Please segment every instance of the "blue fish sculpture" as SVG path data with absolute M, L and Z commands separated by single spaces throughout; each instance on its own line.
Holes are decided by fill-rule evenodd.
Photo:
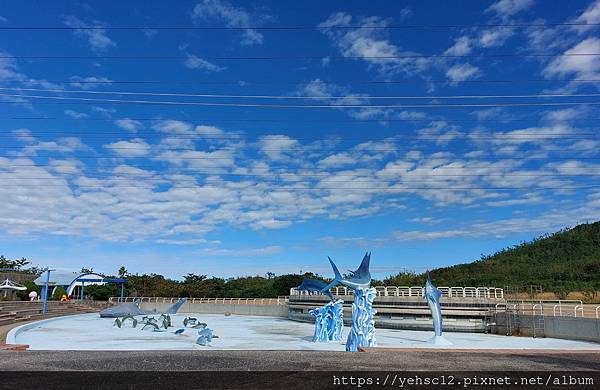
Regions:
M 370 269 L 369 271 L 371 253 L 367 252 L 364 256 L 362 261 L 358 269 L 354 271 L 349 270 L 350 274 L 350 277 L 346 279 L 343 278 L 333 260 L 329 256 L 328 258 L 335 275 L 334 280 L 322 289 L 321 292 L 326 293 L 324 292 L 340 284 L 354 290 L 359 288 L 366 289 L 370 287 L 371 279 Z
M 442 320 L 440 300 L 442 293 L 439 289 L 433 285 L 431 281 L 428 272 L 427 274 L 427 280 L 425 285 L 424 296 L 427 302 L 431 312 L 433 320 L 433 324 L 434 328 L 435 336 L 442 336 Z
M 335 275 L 334 280 L 328 284 L 320 280 L 310 279 L 304 279 L 301 285 L 297 287 L 297 290 L 302 291 L 314 291 L 322 293 L 329 297 L 332 302 L 335 299 L 330 289 L 340 284 L 354 290 L 358 288 L 369 288 L 371 280 L 371 275 L 369 270 L 371 253 L 367 251 L 358 269 L 355 271 L 350 270 L 350 278 L 344 279 L 332 259 L 328 257 L 330 263 Z
M 310 291 L 323 293 L 329 297 L 332 302 L 334 297 L 330 289 L 327 289 L 327 283 L 320 280 L 312 279 L 304 279 L 300 286 L 296 287 L 298 291 Z
M 178 335 L 182 334 L 185 330 L 184 328 L 179 328 L 181 329 L 177 329 L 174 333 L 174 334 Z
M 206 327 L 198 331 L 198 333 L 199 337 L 197 338 L 196 343 L 199 345 L 205 346 L 209 343 L 211 342 L 214 337 L 212 329 Z

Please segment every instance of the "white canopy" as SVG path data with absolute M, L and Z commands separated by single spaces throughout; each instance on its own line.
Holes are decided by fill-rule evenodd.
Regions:
M 6 280 L 0 283 L 0 289 L 10 289 L 22 291 L 27 290 L 27 287 L 20 285 L 8 279 L 6 279 Z

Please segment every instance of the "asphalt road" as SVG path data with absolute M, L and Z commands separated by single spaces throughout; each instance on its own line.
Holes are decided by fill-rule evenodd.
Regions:
M 600 353 L 586 352 L 495 352 L 399 351 L 382 351 L 351 353 L 315 351 L 239 351 L 215 350 L 211 351 L 48 351 L 0 352 L 0 371 L 18 370 L 31 371 L 87 370 L 120 371 L 207 370 L 263 370 L 267 371 L 304 370 L 315 370 L 332 371 L 341 369 L 352 370 L 394 370 L 488 370 L 493 371 L 538 370 L 542 371 L 555 370 L 600 370 Z

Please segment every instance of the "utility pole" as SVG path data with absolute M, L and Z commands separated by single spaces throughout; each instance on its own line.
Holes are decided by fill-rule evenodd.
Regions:
M 42 317 L 46 317 L 45 316 L 47 309 L 47 302 L 48 300 L 49 288 L 50 272 L 55 270 L 52 270 L 48 269 L 47 271 L 47 275 L 45 283 L 44 292 L 44 296 L 42 312 Z

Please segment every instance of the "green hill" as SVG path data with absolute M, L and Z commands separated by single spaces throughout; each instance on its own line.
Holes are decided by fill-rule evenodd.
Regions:
M 596 291 L 600 289 L 600 222 L 579 225 L 571 229 L 567 229 L 507 248 L 489 256 L 483 256 L 476 262 L 435 269 L 429 272 L 436 285 L 470 286 L 523 287 L 533 285 L 541 285 L 545 291 Z M 424 282 L 424 275 L 399 274 L 384 281 L 386 285 L 404 285 L 413 282 L 418 284 Z

